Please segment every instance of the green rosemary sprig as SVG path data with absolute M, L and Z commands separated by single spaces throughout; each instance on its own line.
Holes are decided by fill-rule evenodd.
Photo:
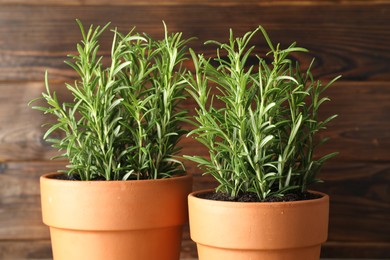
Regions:
M 210 157 L 186 156 L 190 160 L 197 162 L 205 172 L 212 175 L 219 183 L 217 190 L 227 193 L 234 198 L 242 193 L 253 192 L 262 200 L 270 196 L 281 196 L 289 191 L 305 191 L 308 185 L 318 181 L 316 176 L 324 161 L 337 154 L 334 153 L 315 160 L 313 156 L 315 148 L 323 141 L 316 142 L 314 136 L 319 130 L 324 129 L 329 121 L 336 117 L 336 114 L 323 121 L 318 121 L 318 112 L 320 105 L 329 99 L 320 97 L 323 91 L 333 83 L 337 78 L 324 87 L 319 82 L 315 82 L 309 69 L 302 73 L 298 63 L 294 64 L 288 57 L 292 52 L 306 52 L 306 49 L 298 47 L 294 43 L 285 49 L 281 49 L 279 44 L 274 46 L 263 27 L 258 27 L 255 31 L 246 33 L 243 37 L 235 38 L 231 29 L 228 43 L 209 41 L 205 44 L 213 43 L 218 46 L 216 59 L 211 60 L 190 50 L 194 62 L 196 73 L 195 78 L 188 78 L 189 92 L 198 104 L 195 129 L 189 133 L 208 148 Z M 248 66 L 248 57 L 253 56 L 254 46 L 249 46 L 250 41 L 260 30 L 271 50 L 267 55 L 273 55 L 272 64 L 267 64 L 264 58 L 256 55 L 259 64 Z M 223 104 L 222 108 L 214 106 L 214 100 L 218 100 Z
M 187 98 L 184 91 L 186 70 L 182 66 L 186 53 L 186 43 L 190 40 L 181 40 L 181 33 L 169 34 L 164 22 L 165 36 L 163 40 L 155 40 L 145 34 L 141 35 L 132 30 L 125 36 L 115 29 L 111 53 L 111 65 L 104 67 L 102 61 L 103 57 L 98 56 L 99 46 L 99 37 L 107 28 L 109 24 L 103 27 L 90 27 L 86 32 L 81 22 L 77 20 L 83 39 L 77 46 L 78 54 L 68 56 L 72 59 L 65 62 L 79 74 L 79 79 L 72 84 L 65 85 L 73 96 L 73 102 L 61 103 L 55 92 L 51 92 L 48 82 L 48 74 L 45 75 L 46 92 L 41 97 L 47 102 L 48 107 L 37 106 L 32 107 L 57 117 L 57 122 L 50 125 L 44 136 L 56 148 L 63 152 L 61 156 L 69 159 L 67 174 L 78 174 L 82 180 L 104 179 L 108 180 L 131 179 L 154 179 L 168 177 L 183 172 L 185 166 L 175 157 L 180 149 L 177 145 L 179 139 L 185 133 L 180 127 L 180 122 L 186 120 L 187 112 L 179 109 L 179 104 Z M 63 138 L 49 138 L 55 130 L 63 133 Z

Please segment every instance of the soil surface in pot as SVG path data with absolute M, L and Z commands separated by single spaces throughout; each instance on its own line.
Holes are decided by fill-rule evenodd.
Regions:
M 283 197 L 273 196 L 269 197 L 264 200 L 260 200 L 255 193 L 243 193 L 236 197 L 231 197 L 229 194 L 221 192 L 212 192 L 208 193 L 204 193 L 195 195 L 200 198 L 212 200 L 222 201 L 241 202 L 283 202 L 292 201 L 309 200 L 323 197 L 321 195 L 308 192 L 298 192 L 285 194 Z
M 51 176 L 48 177 L 48 178 L 60 180 L 78 181 L 81 181 L 81 178 L 79 174 L 70 174 L 70 175 L 63 173 L 65 174 L 59 174 Z M 106 181 L 106 179 L 102 176 L 98 176 L 93 179 L 90 180 L 92 181 Z M 135 178 L 129 178 L 127 181 L 137 180 Z M 185 176 L 183 175 L 175 175 L 171 177 L 181 176 Z M 120 180 L 122 179 L 121 177 Z M 113 179 L 112 181 L 114 181 Z
M 81 181 L 80 175 L 78 174 L 71 174 L 69 175 L 65 174 L 57 174 L 59 175 L 50 176 L 49 178 L 53 179 L 62 180 L 77 181 Z M 97 180 L 95 181 L 101 180 L 105 180 L 105 178 L 101 176 L 91 180 Z

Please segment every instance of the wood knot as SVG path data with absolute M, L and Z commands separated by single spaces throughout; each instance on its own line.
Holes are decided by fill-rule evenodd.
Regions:
M 7 168 L 7 164 L 4 162 L 0 162 L 0 174 L 5 173 L 5 172 Z

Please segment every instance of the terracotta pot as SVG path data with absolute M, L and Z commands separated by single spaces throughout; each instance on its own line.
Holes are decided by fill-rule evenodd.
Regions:
M 188 217 L 187 208 L 187 197 L 192 187 L 192 176 L 188 175 L 166 179 L 133 181 L 70 181 L 53 179 L 54 174 L 49 174 L 41 177 L 41 197 L 43 222 L 50 227 L 50 230 L 54 260 L 133 260 L 149 259 L 170 260 L 179 259 L 183 224 L 187 222 Z
M 189 195 L 189 205 L 190 231 L 191 237 L 197 244 L 199 260 L 285 260 L 319 260 L 321 244 L 326 241 L 328 229 L 329 198 L 326 194 L 318 193 L 323 196 L 318 199 L 304 201 L 288 202 L 249 203 L 241 202 L 232 202 L 214 201 L 195 197 L 199 192 L 195 192 Z

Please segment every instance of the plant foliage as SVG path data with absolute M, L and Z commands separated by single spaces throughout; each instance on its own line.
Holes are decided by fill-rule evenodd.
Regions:
M 326 139 L 318 140 L 314 138 L 318 131 L 325 128 L 327 123 L 336 117 L 336 114 L 322 121 L 318 117 L 318 109 L 329 98 L 320 96 L 337 78 L 325 86 L 314 80 L 310 68 L 302 72 L 298 63 L 288 58 L 291 53 L 308 51 L 294 43 L 285 49 L 273 44 L 262 27 L 258 27 L 255 31 L 246 33 L 242 38 L 235 38 L 231 29 L 228 43 L 209 41 L 205 43 L 218 45 L 216 58 L 211 60 L 190 50 L 196 70 L 196 77 L 187 79 L 190 86 L 188 91 L 196 101 L 198 106 L 194 130 L 189 133 L 208 148 L 210 157 L 186 156 L 196 162 L 207 173 L 212 175 L 219 183 L 217 191 L 226 192 L 233 198 L 245 192 L 256 193 L 260 201 L 270 196 L 283 196 L 286 192 L 306 191 L 309 185 L 318 181 L 316 176 L 324 162 L 337 154 L 333 153 L 316 160 L 313 156 L 318 145 L 324 143 Z M 267 55 L 272 55 L 272 61 L 269 65 L 265 59 L 256 55 L 258 64 L 249 66 L 248 58 L 254 56 L 254 46 L 249 46 L 250 41 L 260 30 L 271 50 Z M 214 100 L 219 100 L 220 107 L 214 104 Z
M 48 74 L 45 75 L 46 92 L 41 96 L 48 103 L 47 107 L 38 106 L 32 107 L 45 113 L 54 115 L 57 121 L 51 124 L 44 136 L 56 148 L 63 152 L 61 156 L 69 159 L 67 174 L 78 174 L 82 180 L 104 179 L 108 180 L 131 179 L 153 179 L 167 177 L 181 173 L 184 169 L 182 164 L 175 156 L 180 149 L 176 145 L 184 132 L 178 123 L 187 118 L 186 111 L 177 108 L 186 97 L 184 89 L 186 85 L 185 79 L 186 71 L 182 64 L 185 59 L 187 40 L 183 40 L 181 33 L 169 34 L 164 23 L 165 37 L 161 40 L 155 40 L 145 34 L 141 35 L 132 30 L 127 34 L 122 34 L 115 29 L 112 44 L 110 64 L 106 67 L 102 64 L 103 57 L 98 55 L 99 49 L 99 36 L 105 31 L 109 24 L 101 28 L 92 26 L 86 31 L 81 22 L 77 20 L 82 36 L 82 41 L 77 45 L 78 55 L 69 55 L 70 59 L 66 63 L 78 73 L 79 79 L 72 84 L 66 84 L 66 88 L 73 95 L 73 102 L 61 103 L 55 92 L 51 92 L 48 82 Z M 55 130 L 63 133 L 63 138 L 50 138 Z

